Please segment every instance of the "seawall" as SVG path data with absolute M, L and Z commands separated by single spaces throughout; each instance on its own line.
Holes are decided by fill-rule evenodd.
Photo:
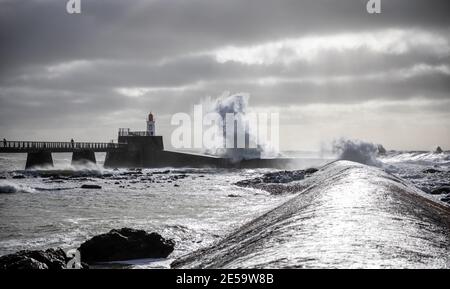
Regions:
M 108 152 L 106 156 L 104 166 L 111 168 L 154 168 L 169 167 L 180 168 L 184 167 L 199 168 L 276 168 L 283 169 L 288 168 L 295 163 L 295 159 L 284 158 L 272 159 L 259 159 L 243 160 L 239 162 L 234 162 L 230 159 L 217 157 L 208 155 L 204 155 L 164 150 L 163 140 L 161 136 L 128 136 L 119 138 L 119 143 L 126 143 L 125 149 L 118 151 Z
M 418 190 L 407 182 L 376 168 L 347 161 L 338 161 L 326 165 L 310 177 L 304 180 L 301 186 L 294 182 L 292 187 L 306 188 L 293 196 L 290 200 L 244 225 L 212 246 L 196 251 L 173 262 L 171 267 L 178 268 L 364 268 L 450 268 L 450 210 L 448 206 L 432 203 L 419 195 Z

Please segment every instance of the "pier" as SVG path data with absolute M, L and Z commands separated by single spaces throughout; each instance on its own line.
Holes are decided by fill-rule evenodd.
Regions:
M 148 130 L 142 131 L 132 131 L 128 128 L 119 128 L 117 143 L 111 142 L 106 143 L 98 142 L 76 142 L 72 140 L 68 142 L 30 141 L 8 141 L 4 139 L 0 143 L 0 153 L 27 153 L 27 159 L 25 169 L 29 169 L 33 167 L 53 166 L 52 153 L 72 153 L 72 164 L 96 163 L 95 152 L 106 152 L 104 167 L 109 168 L 155 168 L 170 167 L 179 168 L 183 167 L 202 168 L 272 168 L 285 169 L 296 163 L 296 159 L 284 158 L 263 159 L 259 157 L 238 160 L 234 160 L 227 157 L 171 151 L 164 148 L 163 137 L 155 134 L 155 119 L 151 112 L 146 121 Z
M 146 132 L 134 132 L 127 130 L 119 130 L 118 143 L 84 142 L 59 142 L 37 141 L 6 141 L 4 140 L 0 142 L 0 153 L 27 153 L 27 158 L 25 169 L 29 169 L 35 167 L 44 167 L 53 166 L 53 162 L 52 153 L 72 153 L 72 164 L 79 164 L 96 163 L 95 152 L 106 152 L 106 156 L 104 166 L 108 168 L 160 168 L 164 167 L 225 168 L 287 168 L 296 160 L 287 158 L 265 159 L 247 159 L 236 162 L 226 158 L 215 156 L 165 150 L 164 147 L 162 136 L 155 136 L 151 135 Z
M 4 140 L 0 142 L 0 153 L 27 153 L 26 169 L 37 166 L 53 166 L 53 162 L 52 153 L 72 153 L 72 164 L 77 164 L 96 163 L 95 152 L 119 152 L 126 148 L 126 144 L 93 142 L 76 142 L 72 141 L 68 142 L 31 141 L 8 141 Z

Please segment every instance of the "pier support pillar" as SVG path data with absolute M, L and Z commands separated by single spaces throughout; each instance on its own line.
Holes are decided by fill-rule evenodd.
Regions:
M 72 165 L 84 165 L 88 163 L 96 163 L 96 159 L 94 151 L 88 150 L 81 150 L 83 151 L 79 151 L 73 152 L 72 159 Z
M 41 151 L 39 152 L 31 152 L 27 154 L 27 159 L 25 169 L 29 169 L 38 166 L 49 166 L 53 167 L 53 161 L 52 157 L 51 152 L 45 151 Z

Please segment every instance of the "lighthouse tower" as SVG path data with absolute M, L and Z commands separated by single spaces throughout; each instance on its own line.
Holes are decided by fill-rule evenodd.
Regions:
M 155 123 L 154 118 L 152 113 L 151 112 L 148 116 L 147 125 L 147 132 L 149 136 L 155 136 Z

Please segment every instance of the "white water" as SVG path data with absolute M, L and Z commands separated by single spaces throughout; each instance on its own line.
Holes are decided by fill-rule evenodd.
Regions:
M 216 155 L 228 158 L 237 162 L 243 159 L 249 159 L 261 157 L 266 158 L 273 158 L 279 156 L 279 152 L 275 150 L 270 142 L 258 136 L 258 129 L 263 127 L 258 127 L 258 123 L 254 123 L 249 119 L 248 114 L 250 112 L 249 103 L 250 95 L 247 93 L 230 94 L 229 92 L 224 92 L 223 95 L 215 99 L 207 98 L 202 104 L 207 113 L 215 113 L 219 115 L 222 121 L 222 125 L 216 128 L 219 135 L 214 146 L 206 150 L 205 153 Z M 247 139 L 251 148 L 241 149 L 236 149 L 224 148 L 224 142 L 234 144 L 236 139 Z M 228 115 L 233 115 L 236 119 L 235 127 L 232 133 L 227 131 L 226 120 Z
M 367 142 L 359 140 L 343 139 L 333 141 L 332 148 L 333 153 L 337 154 L 338 159 L 352 161 L 372 166 L 380 166 L 383 164 L 377 159 L 378 151 L 377 145 Z
M 130 170 L 107 170 L 102 167 L 103 154 L 97 154 L 98 165 L 87 168 L 75 168 L 69 165 L 71 154 L 53 154 L 56 168 L 27 172 L 22 171 L 26 156 L 20 154 L 0 155 L 0 185 L 0 189 L 8 192 L 0 194 L 0 255 L 11 253 L 24 249 L 45 249 L 51 247 L 75 248 L 86 239 L 114 228 L 130 227 L 159 232 L 165 237 L 175 239 L 177 246 L 170 258 L 175 258 L 217 241 L 236 228 L 289 199 L 292 195 L 273 196 L 261 190 L 241 188 L 232 184 L 237 181 L 255 177 L 272 170 L 233 170 L 199 169 L 173 170 L 167 174 L 154 174 L 165 169 L 146 169 L 138 176 L 126 175 Z M 430 188 L 450 182 L 448 177 L 449 165 L 449 153 L 436 154 L 425 152 L 391 152 L 376 160 L 382 162 L 384 169 L 404 178 L 418 187 Z M 314 158 L 313 154 L 299 153 L 304 158 L 300 162 L 304 168 L 326 164 L 330 159 Z M 149 267 L 168 266 L 168 261 L 156 262 L 143 260 L 133 263 L 133 267 Z M 102 186 L 102 190 L 90 190 L 80 189 L 82 184 L 97 184 Z M 444 172 L 437 174 L 425 174 L 421 171 L 428 168 L 435 168 Z M 78 178 L 58 179 L 51 179 L 52 174 Z M 185 174 L 186 178 L 173 181 L 169 177 Z M 429 196 L 439 203 L 443 196 Z M 14 179 L 13 176 L 25 174 L 25 179 Z
M 170 257 L 174 258 L 211 243 L 238 226 L 284 201 L 286 196 L 272 196 L 265 192 L 252 189 L 245 189 L 232 185 L 237 181 L 267 172 L 267 170 L 178 169 L 166 174 L 151 174 L 157 172 L 162 172 L 167 169 L 144 169 L 141 176 L 126 175 L 133 172 L 125 169 L 109 170 L 102 167 L 104 154 L 96 154 L 99 165 L 83 168 L 70 166 L 70 154 L 58 154 L 53 154 L 55 167 L 31 171 L 22 171 L 25 164 L 25 155 L 17 154 L 0 155 L 0 164 L 0 184 L 0 190 L 9 192 L 0 194 L 0 255 L 11 253 L 25 249 L 44 249 L 52 247 L 75 248 L 92 236 L 106 232 L 113 228 L 130 227 L 159 232 L 165 237 L 175 239 L 177 245 Z M 84 184 L 94 184 L 102 186 L 102 190 L 88 190 L 79 188 Z M 322 160 L 305 160 L 304 167 L 308 167 L 323 164 Z M 167 266 L 167 262 L 147 262 L 149 266 Z M 185 173 L 185 178 L 174 181 L 169 178 Z M 61 175 L 62 179 L 51 179 L 52 175 Z M 25 179 L 13 179 L 18 175 L 24 175 Z

